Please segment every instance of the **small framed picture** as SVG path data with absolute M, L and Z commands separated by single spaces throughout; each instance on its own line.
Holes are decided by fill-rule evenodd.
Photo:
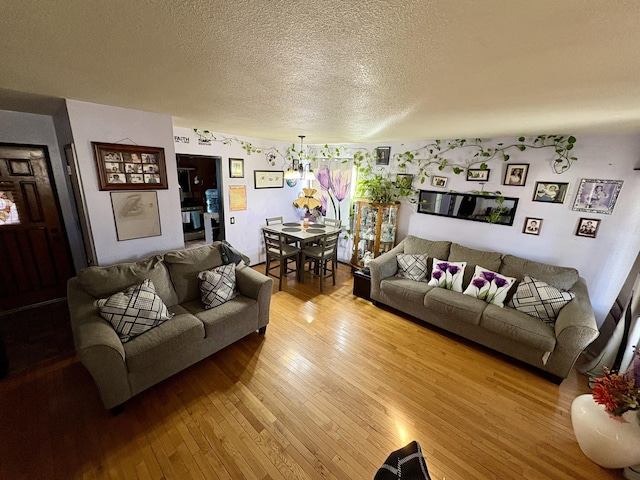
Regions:
M 399 188 L 405 189 L 409 189 L 412 187 L 413 175 L 409 174 L 397 174 L 396 177 L 396 186 Z
M 528 172 L 529 164 L 508 164 L 506 170 L 503 185 L 521 186 L 525 186 L 527 176 Z
M 612 214 L 617 198 L 623 184 L 623 180 L 610 180 L 582 179 L 579 187 L 573 207 L 573 211 L 578 211 L 607 214 Z
M 563 204 L 568 190 L 569 185 L 568 183 L 550 182 L 536 182 L 532 201 Z
M 244 178 L 244 160 L 240 158 L 229 158 L 229 166 L 230 178 Z
M 391 147 L 377 147 L 376 150 L 376 165 L 389 165 L 390 157 L 390 153 Z
M 523 233 L 528 234 L 535 235 L 539 235 L 543 219 L 538 218 L 526 217 L 524 222 L 523 229 Z
M 577 236 L 589 237 L 590 238 L 595 238 L 601 220 L 590 218 L 580 218 L 576 232 Z
M 271 188 L 284 188 L 284 171 L 274 171 L 254 170 L 254 189 Z
M 431 179 L 431 185 L 435 187 L 446 188 L 447 183 L 448 181 L 448 177 L 438 176 L 432 176 Z
M 490 169 L 473 169 L 469 168 L 467 171 L 467 181 L 487 182 L 489 178 L 490 173 Z

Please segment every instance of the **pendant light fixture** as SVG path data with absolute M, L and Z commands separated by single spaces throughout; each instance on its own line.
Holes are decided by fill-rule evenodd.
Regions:
M 297 169 L 291 164 L 285 173 L 284 178 L 290 180 L 296 179 L 296 180 L 301 178 L 303 173 L 304 167 L 302 163 L 303 159 L 302 160 L 303 152 L 303 141 L 306 135 L 299 135 L 300 140 L 301 144 L 300 150 L 298 153 Z

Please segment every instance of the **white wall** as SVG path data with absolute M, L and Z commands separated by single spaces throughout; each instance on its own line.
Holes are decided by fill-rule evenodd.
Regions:
M 66 173 L 66 160 L 61 157 L 61 150 L 58 144 L 53 119 L 49 116 L 0 110 L 0 142 L 33 145 L 43 145 L 47 147 L 51 164 L 54 182 L 54 187 L 59 199 L 60 207 L 67 237 L 71 246 L 71 254 L 76 270 L 83 267 L 86 263 L 82 246 L 82 237 L 77 223 L 73 195 L 68 182 L 68 177 Z
M 96 253 L 97 265 L 107 265 L 119 262 L 137 259 L 184 246 L 175 155 L 173 141 L 172 118 L 167 115 L 133 110 L 72 100 L 66 100 L 68 114 L 79 163 L 79 169 L 84 185 L 87 211 L 90 218 Z M 168 184 L 169 188 L 164 190 L 157 190 L 161 227 L 161 236 L 122 241 L 118 242 L 109 191 L 99 191 L 96 166 L 90 142 L 133 144 L 164 148 Z
M 513 153 L 508 163 L 530 163 L 529 173 L 524 187 L 502 185 L 506 164 L 501 160 L 495 160 L 488 166 L 491 170 L 489 181 L 485 186 L 486 191 L 500 190 L 505 196 L 519 197 L 519 201 L 514 225 L 510 227 L 441 217 L 417 213 L 414 205 L 403 204 L 400 216 L 399 237 L 410 234 L 436 240 L 452 240 L 469 247 L 508 253 L 544 262 L 577 268 L 587 282 L 597 321 L 601 323 L 614 301 L 640 249 L 640 203 L 637 196 L 640 191 L 640 171 L 632 170 L 640 163 L 640 134 L 577 136 L 578 141 L 573 152 L 578 159 L 567 172 L 559 175 L 552 172 L 549 153 L 531 150 Z M 625 181 L 612 215 L 573 211 L 572 207 L 580 181 L 586 178 Z M 570 184 L 564 204 L 532 202 L 535 181 L 566 182 Z M 596 239 L 575 236 L 579 218 L 598 218 L 601 222 Z M 462 192 L 479 188 L 479 183 L 466 181 L 463 175 L 456 175 L 446 170 L 437 174 L 449 177 L 447 188 Z M 543 218 L 540 236 L 522 234 L 525 217 Z M 411 144 L 392 146 L 392 153 L 422 146 L 429 142 L 415 142 Z M 494 140 L 513 143 L 513 138 Z M 457 152 L 458 159 L 464 157 L 464 152 Z M 424 185 L 422 189 L 434 189 Z
M 216 138 L 233 138 L 234 140 L 227 144 L 215 141 L 204 145 L 199 145 L 198 138 L 193 129 L 174 127 L 174 136 L 189 140 L 187 144 L 182 141 L 175 143 L 176 153 L 196 155 L 218 156 L 222 157 L 221 201 L 224 213 L 226 240 L 239 250 L 250 257 L 253 265 L 265 261 L 264 246 L 260 227 L 265 224 L 266 217 L 283 216 L 285 221 L 299 220 L 292 203 L 301 191 L 301 182 L 292 188 L 285 182 L 285 188 L 254 189 L 254 170 L 286 170 L 284 157 L 278 155 L 274 165 L 269 164 L 264 153 L 256 153 L 248 154 L 237 140 L 248 142 L 257 148 L 266 147 L 275 147 L 283 154 L 291 143 L 213 133 Z M 245 185 L 247 193 L 247 211 L 229 211 L 229 185 Z M 244 158 L 244 178 L 229 178 L 229 158 Z M 230 223 L 231 217 L 235 218 L 235 224 Z

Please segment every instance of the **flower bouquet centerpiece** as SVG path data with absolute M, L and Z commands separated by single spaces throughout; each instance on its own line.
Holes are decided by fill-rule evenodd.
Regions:
M 637 383 L 631 370 L 624 374 L 616 373 L 605 367 L 603 370 L 604 376 L 594 380 L 592 391 L 593 398 L 596 403 L 603 405 L 607 413 L 613 418 L 621 422 L 625 423 L 628 421 L 623 418 L 623 414 L 629 411 L 640 409 L 640 384 Z

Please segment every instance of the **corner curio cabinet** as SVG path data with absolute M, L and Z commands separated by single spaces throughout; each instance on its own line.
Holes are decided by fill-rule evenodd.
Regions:
M 355 205 L 354 244 L 354 250 L 351 263 L 354 268 L 364 268 L 364 258 L 374 258 L 392 249 L 396 245 L 398 215 L 400 203 L 374 203 L 363 200 L 357 200 Z

